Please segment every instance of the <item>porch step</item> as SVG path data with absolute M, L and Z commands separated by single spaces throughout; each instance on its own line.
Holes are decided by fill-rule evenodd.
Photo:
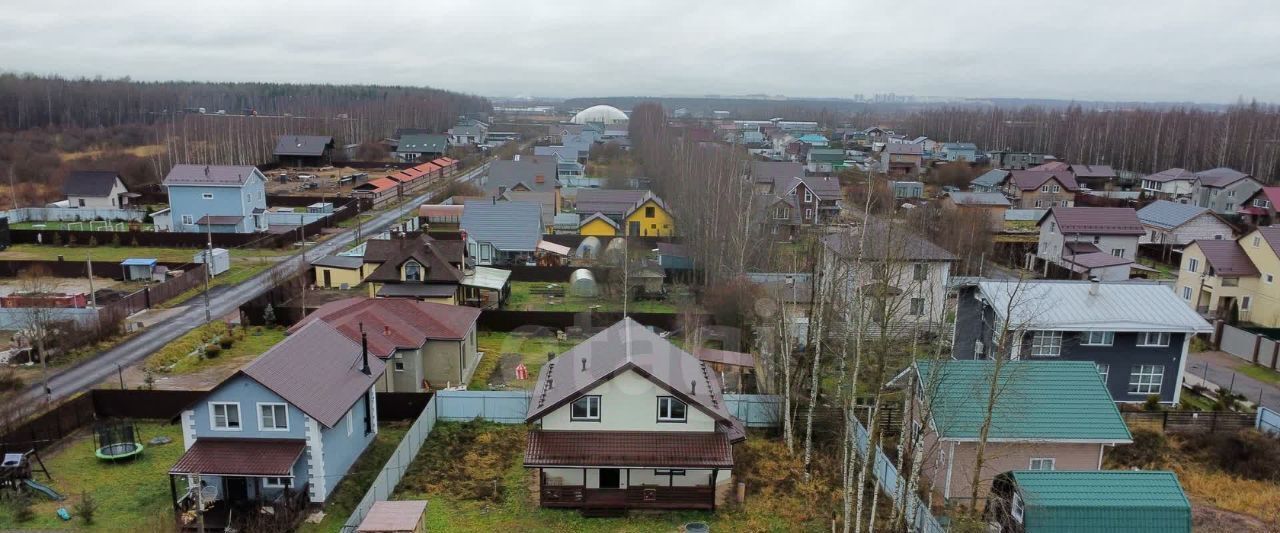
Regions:
M 626 516 L 627 510 L 622 507 L 581 507 L 580 512 L 581 516 L 589 518 L 604 517 L 621 517 Z

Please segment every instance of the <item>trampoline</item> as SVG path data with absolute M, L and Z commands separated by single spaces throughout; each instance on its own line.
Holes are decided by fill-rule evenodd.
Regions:
M 132 459 L 143 452 L 144 447 L 138 440 L 136 426 L 130 422 L 100 423 L 95 429 L 95 454 L 98 459 L 106 461 L 116 461 Z

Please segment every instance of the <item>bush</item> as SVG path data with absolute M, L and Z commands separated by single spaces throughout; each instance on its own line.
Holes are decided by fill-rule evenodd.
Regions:
M 0 392 L 12 391 L 22 389 L 25 385 L 24 381 L 20 378 L 12 368 L 7 368 L 0 371 Z
M 4 501 L 5 507 L 8 509 L 14 520 L 21 523 L 30 521 L 35 517 L 30 496 L 25 492 L 21 490 L 15 490 L 6 494 Z
M 99 505 L 89 492 L 83 492 L 79 501 L 74 504 L 73 509 L 74 514 L 80 517 L 83 523 L 87 525 L 93 524 L 94 516 Z
M 1133 444 L 1117 445 L 1107 456 L 1108 462 L 1116 468 L 1129 468 L 1152 469 L 1164 468 L 1171 450 L 1168 440 L 1162 432 L 1150 429 L 1140 428 L 1132 431 Z
M 206 358 L 216 358 L 221 354 L 222 348 L 217 345 L 212 344 L 205 346 L 204 351 Z
M 232 336 L 228 334 L 221 337 L 218 343 L 221 349 L 225 350 L 229 349 L 234 345 L 235 340 Z
M 1160 402 L 1160 397 L 1157 395 L 1149 395 L 1143 405 L 1144 411 L 1157 412 L 1162 410 L 1162 406 Z
M 1253 429 L 1245 429 L 1233 434 L 1216 433 L 1212 434 L 1199 434 L 1187 437 L 1182 450 L 1197 457 L 1202 461 L 1230 474 L 1252 480 L 1276 482 L 1280 480 L 1280 462 L 1275 461 L 1280 455 L 1280 440 Z

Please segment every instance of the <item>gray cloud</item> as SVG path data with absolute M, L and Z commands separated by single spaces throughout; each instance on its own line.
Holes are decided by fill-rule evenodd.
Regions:
M 1237 1 L 1070 0 L 1036 1 L 972 0 L 826 1 L 669 1 L 625 2 L 573 0 L 454 2 L 353 1 L 230 1 L 164 2 L 121 0 L 108 4 L 61 0 L 7 0 L 0 21 L 0 69 L 72 76 L 127 76 L 144 80 L 172 79 L 376 83 L 427 85 L 489 95 L 632 95 L 757 93 L 841 97 L 882 92 L 940 96 L 1001 96 L 1076 99 L 1226 102 L 1241 97 L 1280 102 L 1280 61 L 1277 56 L 1280 3 Z

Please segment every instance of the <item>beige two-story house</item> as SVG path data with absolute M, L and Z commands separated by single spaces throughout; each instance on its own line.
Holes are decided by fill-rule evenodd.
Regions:
M 1050 209 L 1056 207 L 1070 207 L 1074 205 L 1075 194 L 1080 189 L 1073 174 L 1066 170 L 1050 171 L 1015 170 L 1010 172 L 1000 189 L 1013 200 L 1013 209 Z
M 1040 234 L 1036 257 L 1046 264 L 1053 264 L 1079 274 L 1083 278 L 1097 278 L 1103 281 L 1127 280 L 1136 257 L 1139 238 L 1146 234 L 1133 208 L 1055 207 L 1043 215 L 1038 223 Z

